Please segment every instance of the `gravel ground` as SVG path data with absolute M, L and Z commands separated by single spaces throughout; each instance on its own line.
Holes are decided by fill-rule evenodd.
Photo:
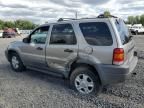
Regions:
M 12 71 L 9 64 L 6 59 L 4 55 L 4 51 L 9 43 L 12 41 L 16 40 L 20 40 L 23 38 L 19 37 L 11 39 L 4 39 L 0 38 L 0 108 L 97 108 L 95 107 L 102 108 L 110 108 L 114 107 L 123 108 L 144 108 L 144 71 L 143 73 L 144 67 L 144 36 L 136 36 L 134 37 L 139 53 L 139 61 L 137 66 L 134 71 L 138 74 L 128 79 L 123 83 L 115 85 L 109 86 L 105 89 L 102 90 L 102 94 L 101 92 L 98 97 L 92 96 L 81 96 L 76 93 L 72 90 L 69 87 L 68 81 L 65 80 L 60 78 L 55 77 L 38 72 L 30 70 L 28 70 L 22 73 L 16 73 Z

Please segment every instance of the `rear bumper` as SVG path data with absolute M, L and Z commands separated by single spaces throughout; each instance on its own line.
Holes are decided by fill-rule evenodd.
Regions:
M 3 37 L 7 38 L 14 37 L 15 37 L 15 34 L 13 33 L 8 33 L 4 32 L 3 35 Z
M 113 65 L 101 65 L 99 68 L 101 73 L 100 78 L 101 76 L 101 81 L 103 85 L 118 83 L 123 82 L 129 77 L 136 66 L 138 61 L 138 57 L 137 59 L 136 55 L 130 63 L 127 63 L 119 66 Z

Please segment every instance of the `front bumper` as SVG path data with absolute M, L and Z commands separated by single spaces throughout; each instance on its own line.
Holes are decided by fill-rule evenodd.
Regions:
M 9 62 L 8 54 L 8 50 L 6 48 L 5 52 L 5 56 Z
M 119 66 L 113 65 L 102 65 L 99 67 L 101 74 L 100 72 L 101 76 L 100 74 L 102 84 L 104 85 L 118 83 L 126 81 L 124 80 L 126 79 L 131 75 L 137 64 L 138 60 L 137 56 L 134 56 L 132 61 L 129 63 L 124 64 Z

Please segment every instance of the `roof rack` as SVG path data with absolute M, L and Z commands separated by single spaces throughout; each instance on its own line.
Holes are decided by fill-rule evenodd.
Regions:
M 73 18 L 60 18 L 59 17 L 58 22 L 63 21 L 71 20 L 75 20 L 86 19 L 96 19 L 98 17 L 90 18 L 86 17 L 84 18 L 75 19 Z
M 114 18 L 118 18 L 118 17 L 111 15 L 106 16 L 103 14 L 101 14 L 96 17 L 98 18 L 107 18 L 111 17 Z
M 76 19 L 74 18 L 60 18 L 59 17 L 58 22 L 70 20 L 75 20 L 86 19 L 90 19 L 103 18 L 119 18 L 117 17 L 112 15 L 106 16 L 103 14 L 99 14 L 101 15 L 96 16 L 98 17 L 88 18 L 89 17 Z

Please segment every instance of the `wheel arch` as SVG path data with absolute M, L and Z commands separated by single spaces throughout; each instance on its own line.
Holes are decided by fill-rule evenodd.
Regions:
M 18 51 L 11 49 L 9 50 L 8 51 L 8 61 L 10 61 L 11 54 L 14 53 L 18 54 L 19 55 Z
M 70 67 L 70 71 L 68 77 L 69 79 L 74 69 L 78 68 L 76 67 L 86 66 L 93 70 L 93 73 L 99 77 L 100 83 L 102 83 L 101 76 L 100 72 L 99 71 L 98 66 L 94 64 L 94 63 L 87 60 L 80 59 L 76 60 L 72 63 Z

